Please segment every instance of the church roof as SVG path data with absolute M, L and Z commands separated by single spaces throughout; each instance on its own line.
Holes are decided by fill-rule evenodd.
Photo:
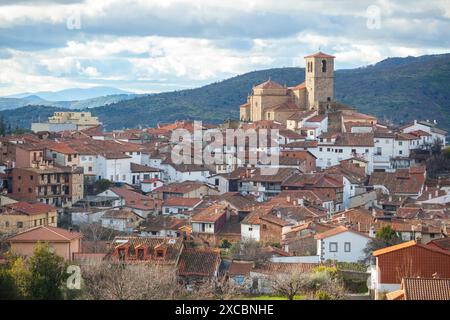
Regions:
M 287 111 L 289 112 L 294 111 L 298 111 L 299 109 L 299 108 L 296 104 L 291 101 L 286 101 L 286 102 L 270 107 L 265 110 L 268 111 L 275 111 L 280 112 Z
M 254 88 L 263 89 L 285 89 L 284 87 L 276 82 L 273 81 L 269 79 L 269 80 L 266 81 L 254 87 Z
M 305 56 L 305 58 L 315 57 L 318 58 L 335 58 L 335 56 L 329 55 L 324 53 L 320 51 L 316 53 L 311 55 Z
M 288 89 L 295 90 L 301 90 L 306 88 L 306 86 L 305 82 L 303 82 L 293 87 L 291 87 Z

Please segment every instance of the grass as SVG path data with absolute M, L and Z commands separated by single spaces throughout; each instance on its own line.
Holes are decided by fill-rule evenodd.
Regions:
M 287 300 L 287 298 L 282 296 L 274 296 L 266 295 L 262 295 L 260 296 L 256 296 L 248 297 L 245 299 L 252 300 Z M 296 295 L 294 298 L 294 300 L 305 300 L 305 296 L 300 295 Z

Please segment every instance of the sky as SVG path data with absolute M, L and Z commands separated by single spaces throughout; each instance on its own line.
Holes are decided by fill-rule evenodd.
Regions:
M 324 0 L 307 1 L 297 0 L 219 0 L 35 0 L 1 0 L 0 5 L 0 97 L 23 92 L 53 91 L 77 87 L 110 86 L 138 93 L 170 91 L 199 86 L 251 71 L 276 67 L 304 67 L 304 56 L 320 50 L 336 56 L 336 69 L 354 68 L 373 64 L 388 57 L 415 56 L 450 52 L 450 0 L 412 0 L 406 1 L 372 0 L 368 1 Z

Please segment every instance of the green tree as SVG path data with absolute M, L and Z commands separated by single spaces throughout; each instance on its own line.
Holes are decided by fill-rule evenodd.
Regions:
M 66 264 L 63 258 L 55 254 L 51 249 L 48 244 L 38 244 L 35 248 L 33 254 L 27 262 L 29 273 L 29 277 L 27 285 L 27 293 L 29 298 L 34 299 L 38 299 L 55 300 L 63 298 L 63 290 L 62 288 L 67 278 L 66 269 Z
M 371 239 L 364 250 L 365 256 L 365 262 L 368 263 L 372 260 L 372 252 L 380 249 L 398 244 L 402 242 L 401 238 L 397 234 L 392 228 L 390 225 L 383 227 L 376 232 L 375 238 Z
M 106 179 L 101 179 L 95 182 L 95 191 L 96 193 L 100 193 L 107 190 L 111 187 L 112 184 L 110 180 Z
M 16 299 L 20 297 L 18 289 L 13 278 L 6 268 L 0 268 L 0 300 L 9 300 Z
M 28 293 L 27 288 L 28 281 L 30 277 L 29 272 L 27 268 L 25 260 L 21 257 L 10 254 L 7 256 L 8 266 L 6 271 L 9 277 L 13 280 L 15 288 L 16 288 L 18 296 L 25 298 L 27 298 Z

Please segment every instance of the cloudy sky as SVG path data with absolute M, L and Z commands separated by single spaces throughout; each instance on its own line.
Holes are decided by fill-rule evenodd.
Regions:
M 337 56 L 336 68 L 350 68 L 372 64 L 387 57 L 430 54 L 450 52 L 450 0 L 404 1 L 375 0 L 369 1 L 326 0 L 318 1 L 284 0 L 101 0 L 44 0 L 40 1 L 2 0 L 0 4 L 0 95 L 62 89 L 73 87 L 111 86 L 136 92 L 158 92 L 198 86 L 254 70 L 288 66 L 304 66 L 303 56 L 320 50 Z

